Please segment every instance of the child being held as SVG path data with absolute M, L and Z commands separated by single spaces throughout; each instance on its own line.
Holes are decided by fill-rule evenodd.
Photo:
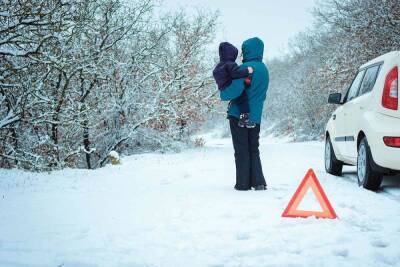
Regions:
M 251 76 L 254 70 L 250 67 L 244 69 L 239 67 L 235 62 L 238 55 L 238 49 L 234 46 L 228 42 L 224 42 L 219 45 L 219 51 L 220 61 L 215 68 L 213 72 L 213 75 L 216 82 L 219 90 L 223 90 L 231 84 L 234 79 L 246 78 L 245 81 L 245 87 L 248 88 L 251 83 Z M 240 127 L 253 128 L 257 125 L 255 123 L 250 121 L 249 118 L 250 110 L 248 101 L 248 97 L 244 89 L 241 95 L 237 98 L 233 100 L 238 107 L 240 112 L 240 116 L 238 126 Z

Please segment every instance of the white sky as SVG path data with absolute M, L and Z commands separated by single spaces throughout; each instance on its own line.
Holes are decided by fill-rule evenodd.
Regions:
M 278 56 L 284 52 L 287 47 L 288 41 L 301 31 L 312 25 L 312 19 L 311 10 L 316 0 L 217 0 L 164 0 L 163 3 L 169 9 L 176 9 L 182 7 L 205 7 L 220 11 L 220 30 L 217 35 L 217 44 L 221 41 L 228 41 L 232 43 L 240 49 L 242 43 L 245 39 L 256 36 L 260 37 L 265 42 L 265 57 L 269 58 Z

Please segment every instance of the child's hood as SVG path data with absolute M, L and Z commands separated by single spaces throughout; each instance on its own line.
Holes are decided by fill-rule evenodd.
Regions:
M 219 46 L 219 51 L 220 61 L 222 62 L 231 61 L 235 62 L 238 55 L 238 49 L 230 43 L 228 42 L 221 42 Z

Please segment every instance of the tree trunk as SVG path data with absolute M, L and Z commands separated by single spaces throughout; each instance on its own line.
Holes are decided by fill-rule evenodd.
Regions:
M 87 167 L 88 169 L 92 169 L 91 163 L 91 159 L 90 142 L 90 138 L 88 125 L 88 121 L 89 120 L 85 119 L 82 124 L 83 128 L 83 141 L 85 152 L 86 161 Z

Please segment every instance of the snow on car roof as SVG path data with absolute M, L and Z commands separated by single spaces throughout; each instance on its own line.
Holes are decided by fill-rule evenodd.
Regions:
M 388 59 L 395 57 L 400 57 L 400 51 L 394 51 L 387 53 L 376 58 L 371 60 L 360 67 L 360 69 L 361 69 L 370 65 L 376 63 L 387 60 Z

